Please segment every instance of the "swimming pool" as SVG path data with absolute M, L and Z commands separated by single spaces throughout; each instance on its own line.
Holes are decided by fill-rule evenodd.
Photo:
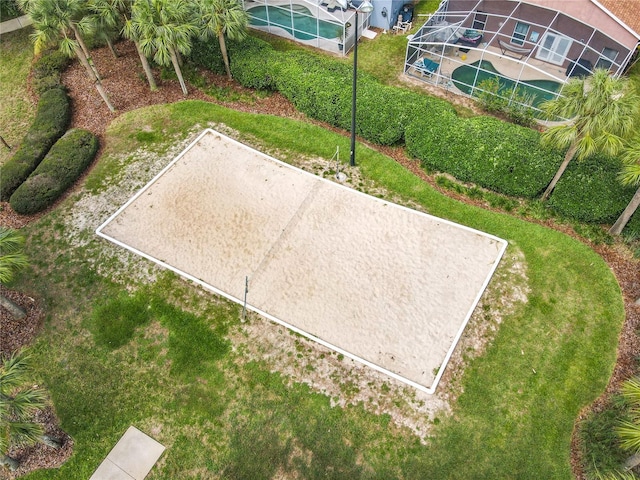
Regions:
M 343 30 L 342 25 L 318 19 L 312 15 L 309 9 L 301 5 L 292 5 L 294 11 L 273 6 L 259 6 L 253 7 L 247 10 L 250 18 L 250 24 L 254 26 L 276 26 L 282 28 L 291 34 L 297 39 L 302 40 L 311 40 L 320 37 L 329 39 L 333 39 L 341 36 Z
M 469 65 L 464 65 L 455 69 L 452 73 L 452 82 L 457 88 L 465 93 L 470 94 L 473 89 L 474 95 L 478 92 L 473 88 L 483 81 L 497 76 L 502 86 L 500 92 L 511 92 L 517 83 L 512 79 L 501 75 L 489 61 L 484 60 L 482 61 L 477 61 Z M 525 93 L 534 95 L 533 106 L 537 107 L 545 101 L 550 100 L 556 97 L 555 93 L 559 91 L 561 87 L 560 83 L 550 80 L 528 80 L 518 82 L 518 88 Z

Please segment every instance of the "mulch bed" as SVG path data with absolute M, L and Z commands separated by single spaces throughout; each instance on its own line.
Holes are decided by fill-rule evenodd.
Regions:
M 33 420 L 37 423 L 43 425 L 45 434 L 58 440 L 61 444 L 61 448 L 54 448 L 40 443 L 29 447 L 14 447 L 7 452 L 9 456 L 19 461 L 20 466 L 14 473 L 0 467 L 0 480 L 9 480 L 17 478 L 33 470 L 59 467 L 73 454 L 73 439 L 59 427 L 59 422 L 52 407 L 50 406 L 42 411 L 36 413 Z M 0 305 L 0 358 L 7 358 L 13 353 L 32 343 L 41 328 L 44 318 L 44 312 L 37 300 L 24 293 L 9 290 L 0 285 L 0 295 L 4 296 L 23 308 L 27 314 L 23 319 L 16 320 Z
M 44 426 L 44 431 L 46 435 L 57 440 L 62 445 L 58 448 L 54 448 L 40 443 L 30 447 L 14 448 L 9 450 L 8 455 L 17 460 L 20 464 L 19 468 L 12 472 L 0 467 L 0 480 L 13 480 L 35 470 L 55 468 L 59 467 L 70 458 L 73 453 L 74 440 L 58 426 L 58 420 L 51 406 L 45 409 L 36 413 L 34 421 Z
M 125 112 L 149 105 L 168 103 L 189 99 L 197 99 L 216 103 L 244 112 L 269 114 L 298 119 L 305 118 L 289 101 L 277 93 L 261 98 L 226 77 L 205 71 L 200 72 L 210 84 L 254 98 L 253 103 L 217 101 L 200 90 L 190 87 L 188 96 L 184 96 L 177 81 L 161 80 L 158 70 L 155 74 L 159 89 L 155 92 L 150 91 L 134 46 L 131 42 L 121 41 L 116 47 L 120 56 L 115 59 L 106 47 L 92 51 L 94 62 L 103 78 L 103 84 L 117 112 L 111 113 L 89 81 L 81 65 L 75 61 L 62 76 L 73 102 L 72 127 L 86 128 L 103 139 L 106 128 L 113 119 Z M 617 364 L 604 394 L 580 413 L 579 420 L 590 412 L 605 409 L 609 396 L 618 390 L 622 382 L 636 373 L 636 358 L 640 353 L 640 342 L 636 333 L 640 327 L 640 305 L 634 302 L 640 297 L 640 260 L 632 258 L 631 254 L 618 246 L 591 245 L 609 264 L 621 287 L 625 303 L 626 321 L 620 335 Z M 23 294 L 9 291 L 0 287 L 0 291 L 27 309 L 28 315 L 24 321 L 14 322 L 0 306 L 0 354 L 5 355 L 31 343 L 37 334 L 42 323 L 43 313 L 37 301 Z M 0 470 L 0 479 L 11 479 L 35 469 L 57 467 L 72 454 L 73 441 L 58 428 L 54 413 L 49 409 L 41 414 L 38 418 L 54 436 L 64 440 L 63 448 L 57 450 L 41 445 L 12 452 L 24 461 L 20 470 L 9 476 Z M 432 177 L 427 175 L 416 160 L 408 158 L 402 148 L 372 146 L 400 163 L 416 175 L 444 193 L 461 201 L 489 208 L 486 204 L 439 188 Z M 15 214 L 7 203 L 0 203 L 0 224 L 14 228 L 21 228 L 40 216 L 27 217 Z M 579 446 L 574 434 L 572 445 L 572 467 L 577 478 L 584 478 L 580 465 Z M 540 221 L 545 225 L 562 231 L 584 242 L 571 228 L 551 221 Z M 326 128 L 347 136 L 347 132 L 322 124 Z

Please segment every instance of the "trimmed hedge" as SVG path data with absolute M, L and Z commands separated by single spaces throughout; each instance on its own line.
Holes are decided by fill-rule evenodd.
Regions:
M 310 117 L 349 131 L 351 125 L 352 69 L 350 65 L 309 53 L 297 51 L 276 52 L 268 43 L 250 36 L 245 42 L 235 44 L 230 48 L 231 68 L 234 78 L 245 87 L 278 91 L 293 103 L 296 108 Z M 406 127 L 413 117 L 431 109 L 455 111 L 447 102 L 393 87 L 382 85 L 369 75 L 360 72 L 358 80 L 356 120 L 357 134 L 370 141 L 384 145 L 396 144 L 403 140 Z
M 351 125 L 352 91 L 352 67 L 329 59 L 323 59 L 305 52 L 289 52 L 280 55 L 280 65 L 274 69 L 276 89 L 292 102 L 296 108 L 312 118 L 325 122 L 348 131 Z M 383 145 L 397 144 L 403 140 L 407 126 L 414 118 L 432 107 L 436 109 L 454 111 L 452 107 L 444 101 L 381 84 L 367 74 L 359 74 L 358 81 L 356 119 L 357 134 L 370 141 Z
M 350 96 L 351 74 L 345 65 L 330 60 L 313 56 L 303 52 L 287 52 L 280 54 L 279 67 L 276 72 L 275 84 L 278 91 L 295 105 L 297 109 L 312 118 L 343 128 L 349 128 L 350 122 Z
M 43 53 L 34 63 L 32 67 L 33 77 L 33 86 L 36 93 L 40 96 L 46 91 L 52 88 L 65 88 L 61 82 L 61 77 L 62 73 L 70 63 L 70 58 L 58 50 L 50 50 Z
M 275 51 L 268 43 L 254 37 L 248 37 L 241 42 L 229 43 L 230 68 L 233 76 L 240 84 L 248 88 L 252 88 L 260 90 L 276 90 L 275 80 L 280 63 L 280 53 Z
M 573 160 L 562 175 L 549 200 L 549 204 L 559 213 L 565 216 L 579 221 L 591 223 L 613 223 L 626 207 L 633 196 L 637 188 L 630 186 L 624 188 L 617 177 L 622 168 L 622 162 L 618 159 L 600 155 L 596 155 L 581 161 Z
M 23 12 L 19 8 L 15 0 L 0 0 L 0 21 L 6 21 L 23 15 Z
M 542 148 L 538 131 L 485 116 L 466 119 L 458 117 L 451 105 L 443 100 L 397 88 L 382 85 L 369 75 L 359 74 L 356 118 L 357 134 L 375 144 L 390 145 L 405 141 L 408 153 L 419 159 L 424 168 L 449 173 L 461 181 L 468 182 L 511 196 L 534 198 L 540 195 L 551 180 L 563 158 L 563 152 Z M 350 130 L 352 66 L 304 51 L 276 51 L 266 42 L 254 37 L 249 37 L 243 41 L 230 44 L 229 50 L 232 74 L 244 87 L 279 91 L 301 111 L 310 117 L 346 130 Z M 588 222 L 614 221 L 626 205 L 625 201 L 633 192 L 622 187 L 615 178 L 617 170 L 590 170 L 588 182 L 582 173 L 574 179 L 570 171 L 566 172 L 549 203 L 566 217 Z M 221 60 L 217 41 L 207 49 L 211 57 L 199 52 L 201 62 L 213 64 Z M 640 215 L 636 214 L 629 224 L 633 229 L 639 221 Z
M 405 136 L 408 126 L 418 118 L 426 115 L 438 117 L 442 115 L 454 115 L 455 111 L 451 105 L 445 101 L 394 87 L 381 85 L 376 81 L 367 80 L 358 85 L 356 117 L 357 133 L 368 140 L 383 145 L 391 145 L 405 141 Z
M 421 160 L 422 166 L 434 170 L 450 173 L 461 181 L 472 182 L 478 185 L 507 195 L 531 198 L 538 196 L 548 184 L 563 159 L 561 154 L 541 147 L 538 132 L 490 117 L 482 116 L 464 119 L 453 116 L 440 115 L 435 118 L 429 117 L 417 119 L 408 128 L 406 141 L 408 151 Z
M 189 55 L 192 62 L 217 74 L 225 74 L 225 68 L 224 63 L 219 45 L 218 37 L 205 40 L 197 39 L 193 41 L 192 47 Z
M 629 235 L 631 238 L 640 239 L 640 209 L 638 209 L 631 218 L 623 231 L 623 234 Z
M 47 91 L 40 97 L 34 122 L 25 136 L 20 146 L 16 152 L 5 164 L 0 167 L 0 200 L 7 201 L 14 192 L 27 178 L 33 172 L 55 142 L 65 133 L 71 117 L 71 109 L 70 100 L 65 91 L 59 88 L 54 88 Z
M 98 138 L 89 131 L 78 129 L 72 129 L 56 142 L 42 162 L 23 184 L 14 192 L 10 199 L 10 204 L 14 211 L 21 214 L 33 214 L 48 208 L 77 180 L 91 163 L 96 155 L 99 145 Z

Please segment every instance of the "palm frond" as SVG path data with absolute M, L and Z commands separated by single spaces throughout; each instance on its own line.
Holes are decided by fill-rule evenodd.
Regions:
M 199 5 L 200 7 L 200 29 L 202 37 L 207 38 L 213 36 L 217 36 L 221 33 L 234 40 L 239 40 L 245 37 L 249 21 L 248 15 L 237 0 L 201 0 Z
M 623 185 L 636 186 L 640 186 L 640 163 L 627 163 L 623 165 L 623 168 L 618 177 Z
M 624 382 L 621 389 L 622 395 L 631 403 L 640 405 L 640 377 L 634 377 Z
M 46 404 L 46 396 L 44 390 L 38 387 L 30 385 L 28 376 L 29 370 L 29 355 L 23 350 L 2 361 L 0 365 L 0 452 L 5 452 L 12 445 L 33 444 L 42 439 L 43 427 L 32 421 L 33 415 L 36 411 L 43 408 Z
M 11 254 L 0 256 L 0 284 L 8 284 L 13 278 L 16 272 L 22 269 L 28 265 L 27 257 L 21 253 L 14 253 L 16 254 Z
M 43 426 L 39 424 L 31 422 L 11 422 L 10 427 L 10 443 L 18 446 L 31 445 L 38 443 L 41 439 L 44 432 Z
M 191 48 L 192 37 L 197 34 L 197 28 L 193 19 L 193 10 L 190 3 L 179 0 L 137 0 L 133 3 L 131 15 L 131 24 L 126 27 L 128 32 L 137 38 L 145 55 L 149 56 L 153 55 L 154 62 L 167 66 L 171 64 L 171 49 L 185 55 L 189 53 Z
M 620 444 L 623 449 L 636 453 L 640 453 L 640 426 L 636 423 L 628 421 L 622 421 L 616 430 L 620 439 Z
M 598 480 L 638 480 L 633 472 L 623 471 L 619 471 L 617 470 L 612 472 L 608 472 L 604 474 L 596 470 L 595 477 Z
M 59 50 L 69 57 L 75 56 L 79 46 L 77 41 L 69 37 L 65 36 L 60 42 L 59 46 Z
M 25 376 L 30 367 L 30 355 L 26 354 L 24 350 L 12 354 L 9 358 L 4 360 L 0 366 L 0 396 L 7 397 L 17 388 L 23 385 L 25 380 Z
M 0 252 L 5 253 L 11 253 L 16 251 L 22 248 L 24 244 L 24 237 L 14 230 L 3 227 L 0 227 Z
M 13 413 L 17 418 L 22 419 L 26 418 L 36 411 L 42 409 L 46 406 L 46 400 L 47 398 L 44 390 L 38 387 L 31 387 L 29 388 L 23 389 L 14 394 L 11 403 Z
M 567 148 L 572 144 L 573 144 L 577 136 L 577 130 L 574 124 L 565 124 L 561 125 L 557 125 L 548 129 L 542 134 L 541 139 L 544 146 L 553 146 L 562 149 Z

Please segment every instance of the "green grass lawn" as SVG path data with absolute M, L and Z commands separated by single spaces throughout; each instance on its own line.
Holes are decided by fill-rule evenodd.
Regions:
M 30 126 L 35 114 L 35 106 L 29 98 L 27 91 L 27 80 L 33 56 L 33 47 L 29 37 L 31 29 L 28 28 L 2 35 L 0 43 L 0 100 L 0 134 L 15 151 Z M 0 165 L 13 154 L 4 146 L 0 144 Z
M 403 71 L 404 63 L 408 41 L 407 35 L 416 32 L 426 21 L 429 14 L 434 12 L 440 4 L 440 0 L 421 0 L 415 5 L 412 30 L 404 35 L 395 35 L 391 33 L 380 33 L 373 42 L 363 38 L 358 48 L 359 67 L 373 76 L 383 83 L 396 86 L 401 85 L 406 88 L 407 84 L 399 78 Z
M 69 197 L 64 204 L 25 229 L 32 267 L 21 276 L 16 286 L 44 300 L 48 318 L 34 348 L 38 374 L 50 392 L 64 428 L 75 439 L 75 454 L 60 470 L 36 472 L 25 478 L 54 479 L 88 478 L 131 423 L 169 447 L 148 479 L 226 478 L 235 479 L 301 478 L 373 479 L 477 478 L 570 479 L 569 444 L 574 421 L 580 409 L 602 393 L 615 361 L 616 341 L 625 314 L 619 288 L 608 266 L 591 249 L 559 232 L 503 214 L 481 210 L 444 197 L 389 158 L 361 146 L 358 150 L 358 166 L 366 180 L 431 213 L 508 239 L 507 258 L 521 251 L 526 268 L 528 300 L 506 315 L 481 356 L 471 356 L 459 381 L 461 393 L 450 415 L 439 414 L 425 444 L 407 428 L 396 425 L 388 414 L 374 414 L 374 399 L 344 408 L 332 405 L 336 399 L 311 389 L 302 379 L 274 371 L 266 359 L 248 353 L 252 344 L 262 345 L 260 338 L 247 338 L 240 323 L 239 307 L 198 289 L 155 266 L 97 238 L 86 205 L 93 199 L 117 197 L 122 202 L 153 175 L 174 153 L 172 142 L 184 142 L 195 125 L 225 124 L 238 139 L 293 163 L 303 156 L 331 158 L 337 146 L 347 152 L 349 139 L 309 124 L 276 117 L 241 113 L 196 100 L 128 112 L 114 121 L 107 132 L 104 153 L 86 181 L 86 188 Z M 278 334 L 291 337 L 296 346 L 291 352 L 291 362 L 305 362 L 311 372 L 325 360 L 316 351 L 298 347 L 296 337 L 283 330 Z M 117 189 L 133 165 L 140 180 L 125 193 Z M 370 386 L 380 397 L 395 394 L 385 382 Z M 100 222 L 113 212 L 97 201 Z M 333 378 L 335 382 L 348 386 L 350 378 Z M 398 393 L 398 403 L 410 409 Z

